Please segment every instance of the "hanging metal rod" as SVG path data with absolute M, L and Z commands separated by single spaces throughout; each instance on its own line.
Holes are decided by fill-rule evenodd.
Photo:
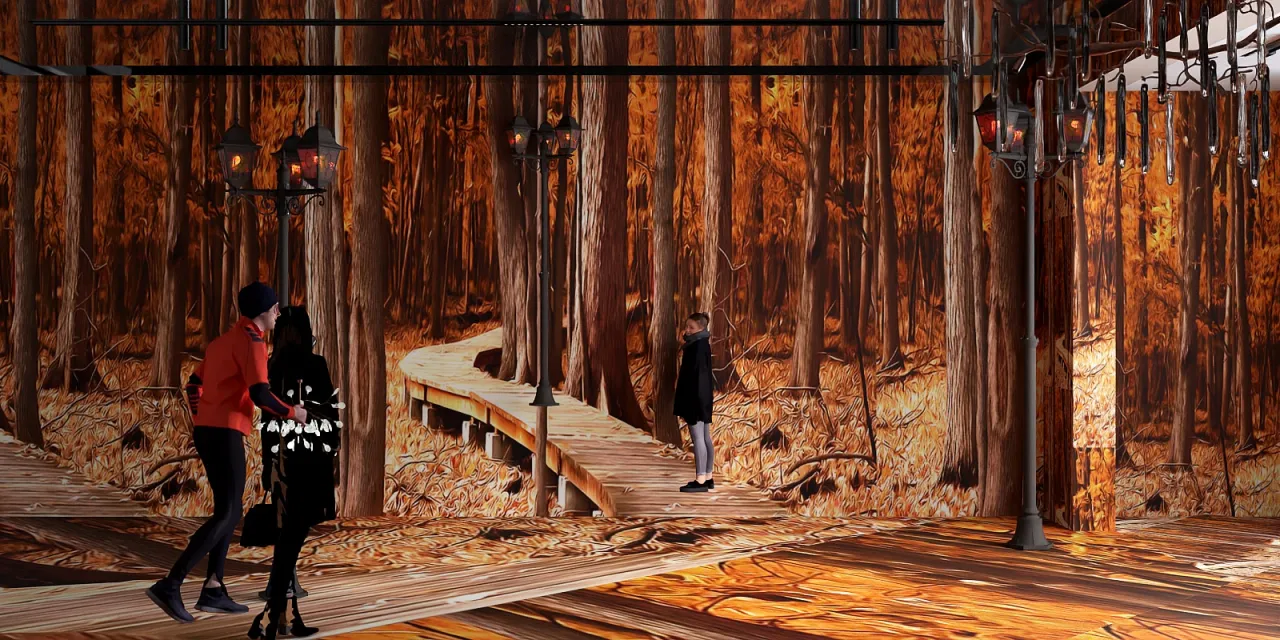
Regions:
M 23 65 L 11 59 L 0 57 L 0 75 L 97 76 L 300 76 L 592 76 L 623 77 L 660 76 L 945 76 L 949 67 L 938 65 L 605 65 L 349 65 L 101 65 L 87 66 Z
M 149 26 L 192 27 L 240 26 L 381 27 L 453 27 L 624 26 L 648 27 L 667 26 L 762 26 L 865 26 L 940 27 L 944 24 L 942 19 L 918 18 L 875 19 L 871 18 L 703 18 L 669 19 L 648 18 L 622 19 L 591 18 L 515 21 L 503 18 L 483 19 L 423 19 L 401 18 L 394 19 L 324 18 L 193 18 L 187 19 L 165 18 L 70 18 L 66 19 L 35 19 L 32 24 L 39 27 Z

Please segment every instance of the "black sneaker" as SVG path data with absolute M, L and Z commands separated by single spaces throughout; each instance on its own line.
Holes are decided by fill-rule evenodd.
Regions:
M 681 492 L 691 493 L 696 492 L 707 492 L 709 489 L 708 484 L 695 481 L 693 481 L 680 488 Z
M 204 587 L 195 607 L 199 610 L 208 613 L 245 613 L 249 611 L 248 607 L 235 602 L 229 595 L 224 584 L 216 587 Z
M 710 490 L 714 490 L 715 486 L 714 479 L 709 479 L 709 480 L 704 483 L 703 483 L 709 491 Z
M 177 622 L 184 624 L 194 622 L 194 617 L 185 609 L 179 588 L 162 579 L 147 589 L 146 594 L 163 612 Z

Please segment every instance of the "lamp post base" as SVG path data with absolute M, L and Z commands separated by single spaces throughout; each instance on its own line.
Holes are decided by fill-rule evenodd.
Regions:
M 548 385 L 541 384 L 536 388 L 535 398 L 530 404 L 537 407 L 547 407 L 558 406 L 558 404 L 554 399 L 552 388 Z
M 1046 550 L 1052 548 L 1052 545 L 1045 536 L 1041 517 L 1036 514 L 1019 516 L 1014 536 L 1005 546 L 1019 550 Z

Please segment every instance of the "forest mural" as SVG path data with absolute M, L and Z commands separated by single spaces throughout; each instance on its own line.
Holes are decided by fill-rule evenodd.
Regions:
M 956 154 L 946 153 L 948 99 L 967 115 L 988 88 L 968 82 L 950 99 L 943 78 L 767 77 L 700 78 L 454 77 L 255 78 L 218 76 L 187 80 L 146 77 L 0 81 L 0 301 L 0 416 L 13 436 L 168 515 L 197 515 L 210 507 L 178 388 L 207 343 L 235 321 L 234 292 L 247 281 L 274 279 L 276 219 L 227 201 L 213 145 L 234 121 L 248 127 L 266 152 L 319 116 L 347 147 L 334 194 L 291 222 L 292 302 L 307 305 L 347 402 L 339 502 L 346 515 L 523 516 L 533 512 L 530 464 L 506 466 L 410 419 L 398 362 L 414 349 L 502 329 L 503 350 L 493 374 L 518 383 L 537 382 L 535 173 L 514 163 L 504 135 L 513 114 L 577 117 L 584 129 L 581 153 L 552 171 L 553 372 L 558 394 L 573 395 L 681 450 L 688 437 L 670 414 L 679 324 L 693 310 L 711 313 L 719 382 L 714 436 L 721 478 L 751 485 L 801 515 L 935 517 L 1017 513 L 1022 409 L 1018 375 L 1022 314 L 1022 188 L 960 127 Z M 1047 517 L 1074 528 L 1110 528 L 1115 519 L 1193 513 L 1280 514 L 1274 405 L 1280 359 L 1271 357 L 1275 265 L 1268 223 L 1275 218 L 1277 168 L 1269 163 L 1255 189 L 1227 157 L 1178 156 L 1179 183 L 1167 186 L 1160 161 L 1144 177 L 1135 160 L 1116 172 L 1110 142 L 1104 164 L 1084 163 L 1084 210 L 1072 210 L 1070 169 L 1038 186 L 1041 493 Z M 10 21 L 0 28 L 3 55 L 116 63 L 534 63 L 540 54 L 532 30 L 297 28 L 232 29 L 228 51 L 215 50 L 211 31 L 196 29 L 193 50 L 181 53 L 163 28 L 43 30 L 26 42 Z M 843 28 L 585 28 L 547 38 L 547 64 L 791 63 L 932 64 L 947 54 L 943 29 L 904 28 L 894 52 L 875 28 L 854 51 Z M 587 17 L 841 16 L 844 0 L 588 0 Z M 305 3 L 233 1 L 233 16 L 488 17 L 505 12 L 504 0 L 450 3 L 311 0 Z M 45 16 L 168 16 L 169 2 L 16 1 L 19 9 Z M 903 17 L 952 16 L 959 2 L 900 2 Z M 1152 139 L 1163 140 L 1164 108 L 1152 99 Z M 15 303 L 22 285 L 35 291 L 29 312 Z M 272 184 L 273 164 L 262 161 L 254 182 Z M 1196 106 L 1173 120 L 1192 130 Z M 861 15 L 880 15 L 880 2 L 866 2 Z

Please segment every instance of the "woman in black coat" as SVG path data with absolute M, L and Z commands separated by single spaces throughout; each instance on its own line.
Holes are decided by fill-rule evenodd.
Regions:
M 682 492 L 704 492 L 714 489 L 713 470 L 714 453 L 710 431 L 713 409 L 713 393 L 714 383 L 710 343 L 709 318 L 705 313 L 694 313 L 686 321 L 682 359 L 677 380 L 674 402 L 674 414 L 686 422 L 690 430 L 695 453 L 696 479 L 680 488 Z
M 304 403 L 310 421 L 305 425 L 289 422 L 269 423 L 262 431 L 264 473 L 272 492 L 272 501 L 277 507 L 278 534 L 267 591 L 268 603 L 265 611 L 256 618 L 249 635 L 255 637 L 263 615 L 267 616 L 266 638 L 275 638 L 281 627 L 286 600 L 291 599 L 293 611 L 292 636 L 310 635 L 319 630 L 305 626 L 298 610 L 296 590 L 292 589 L 298 556 L 311 526 L 335 518 L 334 461 L 340 442 L 337 408 L 339 404 L 325 359 L 313 351 L 314 339 L 308 316 L 303 307 L 288 307 L 283 310 L 275 328 L 273 353 L 268 365 L 268 376 L 272 392 L 290 404 Z

